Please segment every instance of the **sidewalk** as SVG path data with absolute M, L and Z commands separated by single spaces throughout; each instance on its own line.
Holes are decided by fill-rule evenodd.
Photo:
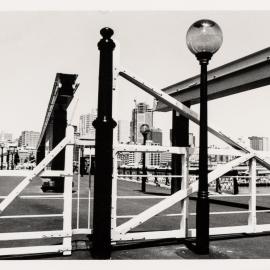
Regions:
M 177 241 L 167 242 L 150 241 L 146 243 L 137 243 L 114 247 L 111 254 L 111 260 L 190 260 L 205 259 L 209 260 L 216 259 L 270 259 L 270 234 L 261 234 L 253 235 L 241 234 L 228 237 L 212 237 L 210 241 L 210 251 L 209 255 L 198 255 L 188 248 L 189 243 L 181 240 Z M 73 242 L 73 250 L 71 256 L 64 256 L 60 254 L 52 254 L 37 256 L 28 256 L 14 257 L 11 259 L 20 259 L 27 260 L 31 259 L 36 260 L 93 260 L 90 250 L 91 243 L 84 241 L 78 240 Z

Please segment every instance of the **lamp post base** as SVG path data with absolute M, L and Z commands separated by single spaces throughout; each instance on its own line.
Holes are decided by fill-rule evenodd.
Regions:
M 203 193 L 198 193 L 196 215 L 196 253 L 199 254 L 209 254 L 209 205 L 208 192 L 201 192 Z

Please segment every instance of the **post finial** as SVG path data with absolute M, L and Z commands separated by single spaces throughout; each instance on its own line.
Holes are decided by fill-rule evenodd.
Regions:
M 107 27 L 105 27 L 101 29 L 100 32 L 101 36 L 105 39 L 110 39 L 114 33 L 114 32 L 111 28 Z
M 100 30 L 100 35 L 101 33 L 102 39 L 99 41 L 98 46 L 99 50 L 113 50 L 115 48 L 115 44 L 111 38 L 114 33 L 114 32 L 111 28 L 107 27 L 105 27 Z

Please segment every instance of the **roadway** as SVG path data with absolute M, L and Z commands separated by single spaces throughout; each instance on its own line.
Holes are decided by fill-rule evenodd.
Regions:
M 2 215 L 21 215 L 54 214 L 61 214 L 63 207 L 63 200 L 58 198 L 27 199 L 23 196 L 30 195 L 44 195 L 40 188 L 42 181 L 40 178 L 36 178 L 11 205 L 9 205 Z M 52 230 L 57 230 L 62 228 L 62 217 L 43 217 L 41 218 L 0 219 L 0 232 L 6 232 Z M 128 181 L 118 180 L 118 195 L 121 196 L 153 196 L 164 196 L 169 195 L 169 189 L 147 185 L 146 193 L 142 194 L 140 190 L 140 183 Z M 119 199 L 117 206 L 117 215 L 136 215 L 162 199 L 160 198 L 152 199 Z M 234 211 L 247 210 L 248 201 L 248 197 L 235 197 L 229 198 L 212 198 L 210 206 L 211 211 Z M 180 217 L 171 217 L 157 216 L 134 229 L 134 231 L 163 230 L 167 230 L 179 228 Z M 247 224 L 248 217 L 247 214 L 233 214 L 227 215 L 211 215 L 210 222 L 210 226 L 225 226 L 242 225 Z M 89 176 L 81 177 L 80 212 L 80 227 L 86 228 L 87 224 L 88 201 L 83 198 L 87 198 L 88 194 L 87 188 L 89 184 Z M 60 238 L 39 240 L 0 241 L 0 247 L 38 245 L 43 244 L 56 244 L 60 242 Z M 16 177 L 1 177 L 1 196 L 7 195 L 21 180 L 21 178 Z M 74 177 L 75 184 L 73 195 L 73 214 L 72 218 L 73 228 L 76 228 L 77 190 L 77 176 Z M 267 210 L 269 205 L 269 197 L 261 197 L 257 199 L 258 209 L 263 210 Z M 270 223 L 270 213 L 258 214 L 257 224 L 263 224 Z M 179 202 L 178 204 L 160 214 L 179 213 Z M 194 196 L 189 203 L 189 212 L 195 212 L 196 207 L 196 200 Z M 195 227 L 195 217 L 190 215 L 189 224 L 190 229 Z M 76 236 L 75 239 L 82 239 L 87 240 L 86 236 Z M 128 219 L 119 219 L 117 224 L 120 224 Z M 91 184 L 93 191 L 93 180 Z M 91 204 L 93 207 L 93 202 L 91 199 Z M 45 195 L 52 194 L 47 192 Z

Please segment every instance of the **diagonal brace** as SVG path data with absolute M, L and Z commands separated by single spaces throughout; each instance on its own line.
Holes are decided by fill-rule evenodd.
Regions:
M 116 228 L 116 233 L 124 234 L 158 214 L 170 207 L 176 203 L 184 199 L 191 194 L 198 191 L 198 180 L 190 185 L 188 189 L 180 190 L 151 207 L 131 219 L 123 224 L 122 224 Z M 254 157 L 253 153 L 247 154 L 236 159 L 235 159 L 230 162 L 215 169 L 215 170 L 208 174 L 208 183 L 209 183 L 220 177 L 229 171 L 234 167 Z
M 30 174 L 30 175 L 23 179 L 8 195 L 0 204 L 0 213 L 2 213 L 5 209 L 27 186 L 33 179 L 35 177 L 39 175 L 42 171 L 53 159 L 66 145 L 70 143 L 69 139 L 65 137 L 45 158 L 36 166 Z

